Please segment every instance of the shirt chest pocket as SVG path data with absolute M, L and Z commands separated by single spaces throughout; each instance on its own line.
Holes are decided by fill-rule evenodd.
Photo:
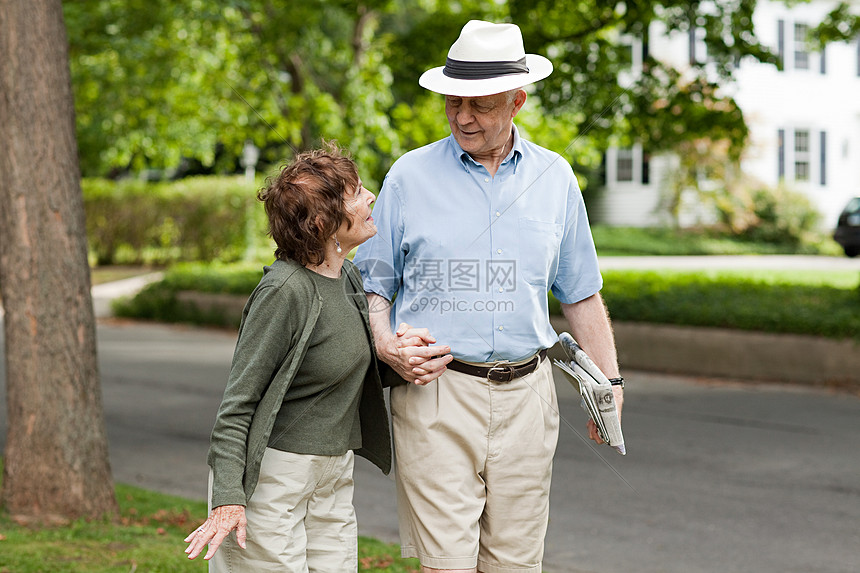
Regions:
M 548 288 L 550 283 L 550 276 L 554 274 L 557 266 L 563 226 L 553 222 L 546 222 L 528 218 L 519 218 L 518 224 L 519 236 L 519 244 L 518 271 L 523 279 L 529 284 Z

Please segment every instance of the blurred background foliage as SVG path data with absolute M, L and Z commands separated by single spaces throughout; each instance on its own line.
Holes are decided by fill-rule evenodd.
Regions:
M 545 54 L 553 60 L 556 72 L 536 87 L 519 122 L 529 137 L 569 158 L 587 188 L 607 145 L 639 141 L 654 153 L 682 148 L 692 142 L 722 144 L 730 160 L 739 157 L 748 134 L 742 114 L 732 99 L 720 94 L 717 86 L 731 79 L 736 62 L 745 57 L 776 64 L 776 56 L 757 42 L 752 21 L 755 0 L 708 2 L 684 0 L 622 0 L 618 2 L 527 0 L 304 0 L 298 3 L 269 0 L 68 0 L 63 2 L 70 43 L 82 171 L 84 175 L 115 178 L 130 174 L 175 178 L 191 174 L 228 174 L 240 171 L 243 144 L 248 139 L 261 149 L 260 170 L 277 167 L 296 151 L 318 146 L 321 138 L 335 139 L 352 151 L 367 182 L 378 187 L 392 161 L 405 151 L 447 135 L 442 97 L 419 88 L 417 78 L 425 69 L 443 64 L 448 49 L 467 20 L 475 18 L 518 23 L 523 32 L 527 51 Z M 683 73 L 647 57 L 637 78 L 625 73 L 631 68 L 629 38 L 645 38 L 652 22 L 662 22 L 668 30 L 687 31 L 692 24 L 705 30 L 708 53 L 714 64 Z M 823 41 L 846 41 L 857 28 L 857 17 L 841 4 L 814 34 Z

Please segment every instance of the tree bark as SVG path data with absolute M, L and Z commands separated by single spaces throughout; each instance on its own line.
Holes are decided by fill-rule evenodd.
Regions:
M 94 313 L 92 304 L 67 42 L 61 0 L 0 0 L 0 251 L 0 292 L 4 306 L 8 425 L 1 502 L 10 515 L 30 521 L 51 522 L 115 512 L 117 507 L 112 483 L 97 364 Z

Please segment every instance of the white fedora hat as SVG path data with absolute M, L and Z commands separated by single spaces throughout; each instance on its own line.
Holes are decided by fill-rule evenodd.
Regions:
M 497 24 L 473 19 L 464 26 L 458 38 L 449 50 L 446 65 L 428 70 L 419 79 L 419 85 L 429 90 L 446 95 L 474 97 L 496 94 L 524 86 L 540 80 L 550 75 L 553 69 L 552 63 L 543 56 L 525 53 L 520 29 L 515 24 Z

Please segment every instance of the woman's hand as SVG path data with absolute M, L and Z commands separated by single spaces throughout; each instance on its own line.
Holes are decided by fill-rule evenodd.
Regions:
M 208 543 L 209 547 L 204 559 L 209 560 L 215 553 L 222 542 L 232 530 L 236 530 L 237 542 L 243 550 L 246 546 L 246 526 L 245 507 L 240 505 L 225 505 L 214 508 L 206 521 L 197 529 L 192 532 L 184 541 L 190 544 L 185 550 L 189 559 L 195 559 Z
M 402 322 L 394 333 L 387 329 L 387 324 L 378 327 L 375 333 L 377 356 L 394 370 L 400 377 L 409 382 L 420 385 L 424 385 L 438 378 L 446 369 L 446 365 L 453 359 L 449 346 L 429 346 L 437 342 L 426 328 L 414 328 Z

